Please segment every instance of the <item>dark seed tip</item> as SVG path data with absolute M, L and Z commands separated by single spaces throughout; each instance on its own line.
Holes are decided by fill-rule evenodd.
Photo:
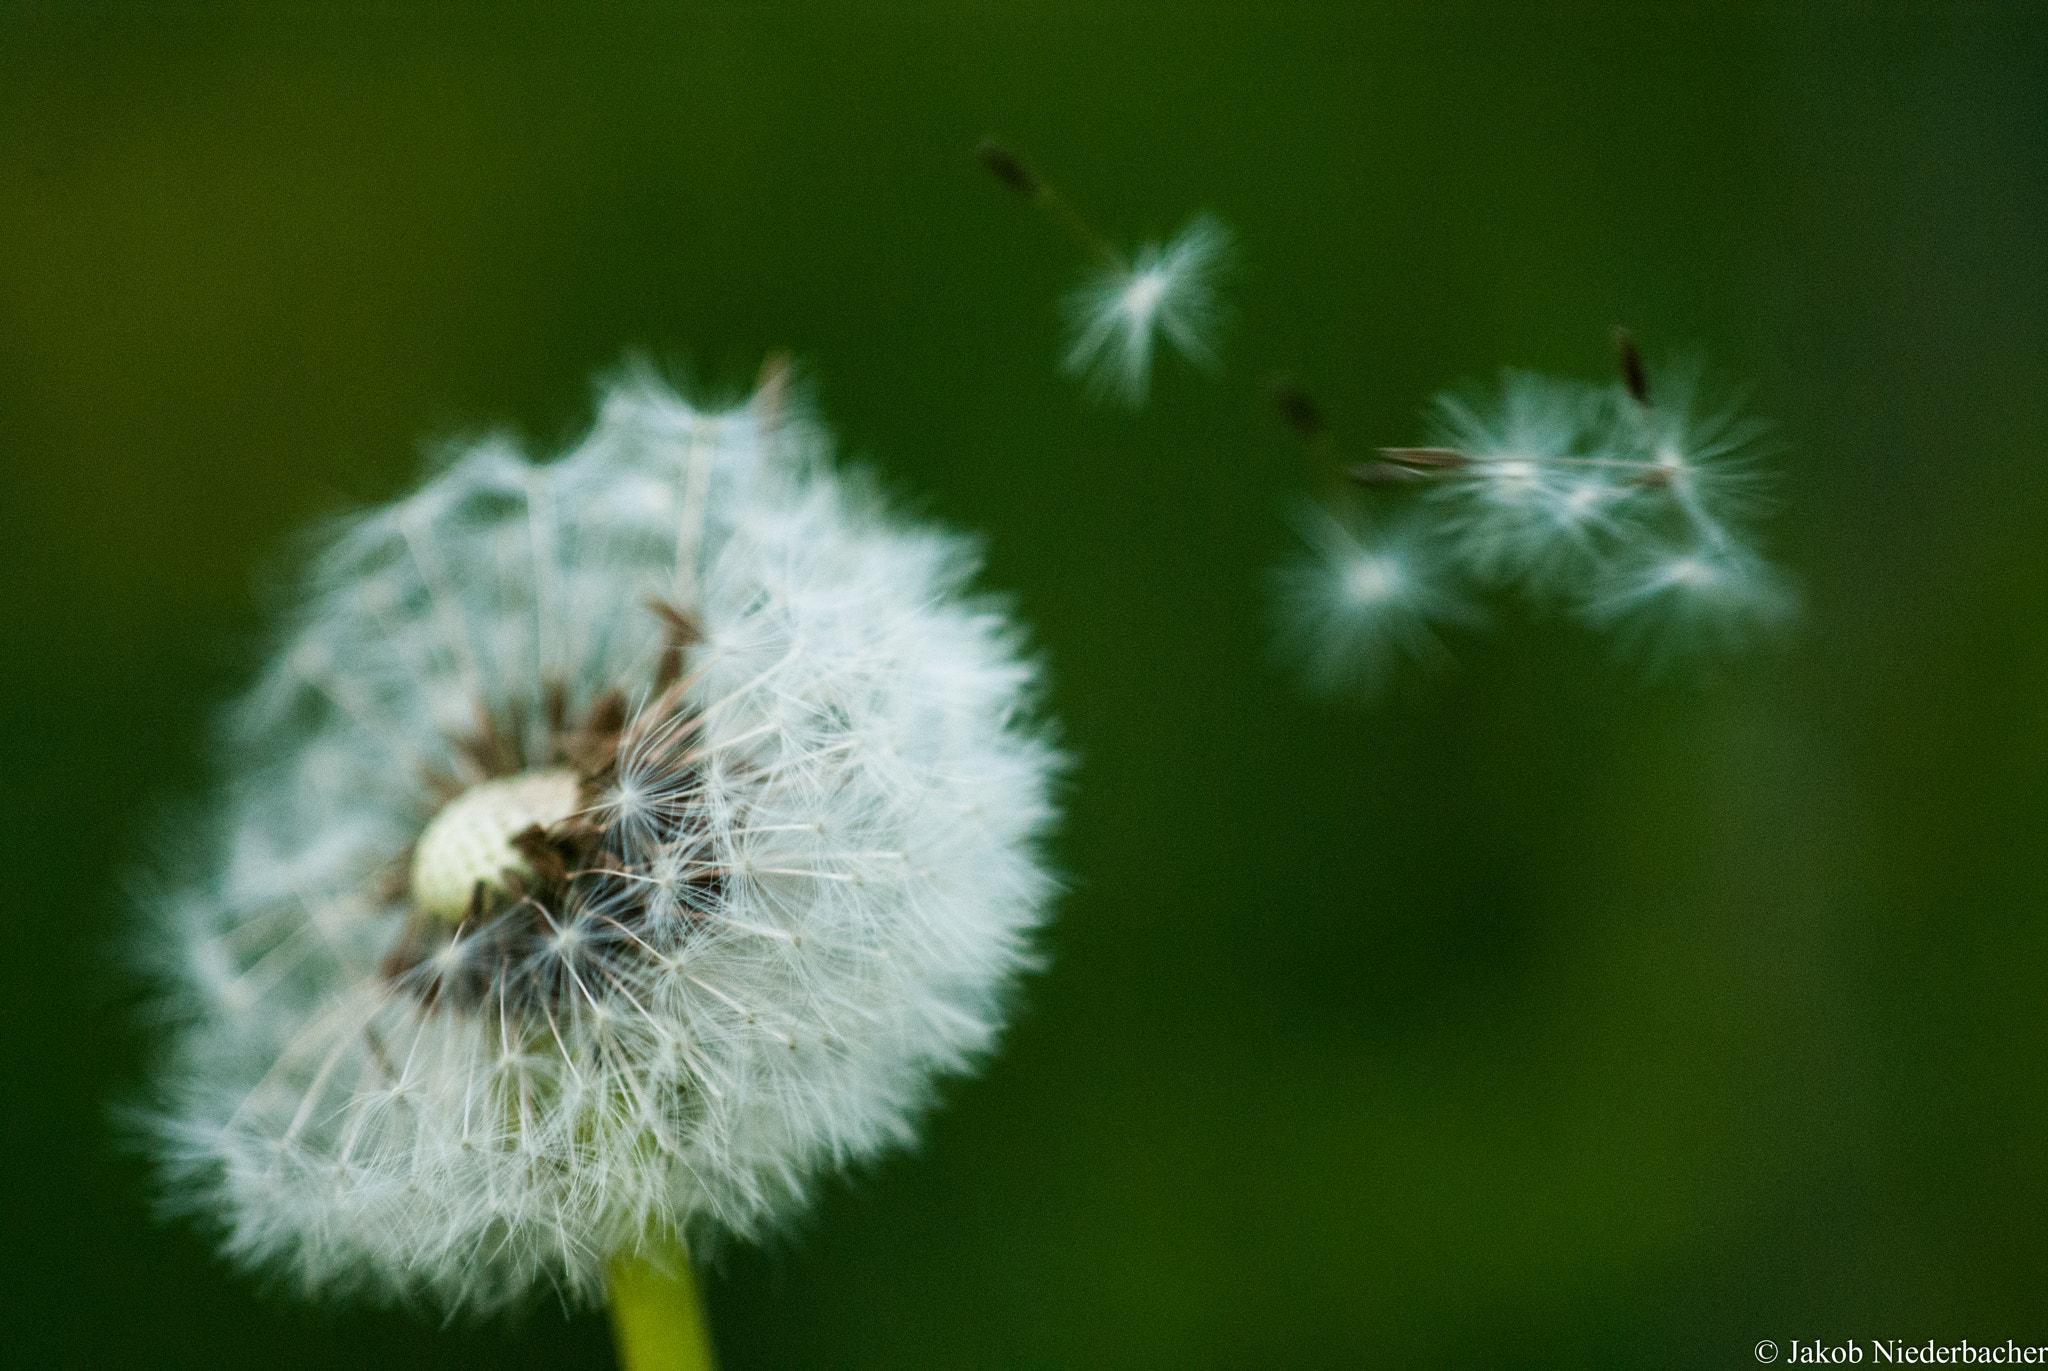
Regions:
M 1319 406 L 1289 375 L 1279 373 L 1268 382 L 1269 393 L 1276 408 L 1283 420 L 1304 441 L 1312 442 L 1325 432 L 1325 421 Z
M 975 149 L 976 156 L 986 170 L 1005 185 L 1028 198 L 1039 195 L 1040 182 L 1021 160 L 992 138 L 983 138 Z
M 1648 404 L 1648 396 L 1646 372 L 1637 346 L 1629 330 L 1621 325 L 1615 325 L 1612 332 L 1621 378 L 1630 396 L 1640 404 Z

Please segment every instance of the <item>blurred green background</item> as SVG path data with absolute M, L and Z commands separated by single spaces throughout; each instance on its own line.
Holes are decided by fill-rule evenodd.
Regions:
M 989 536 L 988 585 L 1014 595 L 1046 652 L 1078 770 L 1057 857 L 1072 881 L 1023 1016 L 984 1077 L 952 1085 L 919 1151 L 825 1186 L 816 1213 L 769 1249 L 727 1251 L 707 1290 L 726 1367 L 1744 1366 L 1757 1338 L 2048 1339 L 2048 9 L 1142 6 L 1034 3 L 608 11 L 0 7 L 0 908 L 4 1359 L 19 1366 L 606 1367 L 604 1322 L 542 1304 L 515 1326 L 448 1330 L 408 1313 L 302 1309 L 227 1271 L 188 1228 L 160 1226 L 110 1110 L 143 1082 L 146 1045 L 120 959 L 127 895 L 172 802 L 205 785 L 207 720 L 258 659 L 259 602 L 309 518 L 407 488 L 423 440 L 505 424 L 552 448 L 588 422 L 590 377 L 640 348 L 731 394 L 771 348 L 794 348 L 848 451 L 933 515 Z M 1431 391 L 1514 363 L 1599 378 L 1614 321 L 1748 379 L 1789 445 L 1769 548 L 1803 582 L 1808 614 L 1791 645 L 1688 682 L 1646 686 L 1569 625 L 1517 621 L 1462 645 L 1458 676 L 1366 707 L 1308 700 L 1268 657 L 1264 570 L 1288 553 L 1283 498 L 1306 482 L 1298 451 L 1255 396 L 1267 368 L 1293 368 L 1355 444 L 1414 441 Z M 1002 134 L 1126 243 L 1211 208 L 1239 232 L 1238 318 L 1219 380 L 1168 363 L 1145 413 L 1099 411 L 1053 372 L 1071 250 L 971 161 L 981 135 Z

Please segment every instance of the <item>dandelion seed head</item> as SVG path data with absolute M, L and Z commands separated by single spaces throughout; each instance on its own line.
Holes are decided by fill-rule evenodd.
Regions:
M 152 911 L 175 1018 L 155 1136 L 172 1201 L 217 1225 L 227 1255 L 315 1294 L 432 1300 L 453 1311 L 488 1312 L 540 1288 L 594 1300 L 609 1256 L 653 1228 L 755 1236 L 798 1209 L 813 1178 L 908 1140 L 939 1076 L 967 1069 L 991 1048 L 1053 886 L 1038 851 L 1059 759 L 1031 720 L 1035 673 L 1007 616 L 965 593 L 976 559 L 963 539 L 895 519 L 860 478 L 834 470 L 822 430 L 775 393 L 726 414 L 699 414 L 658 384 L 633 378 L 609 391 L 592 434 L 556 462 L 532 465 L 498 441 L 459 452 L 416 494 L 333 527 L 271 666 L 229 717 L 229 773 L 206 860 Z
M 473 785 L 443 807 L 425 827 L 416 845 L 410 876 L 412 902 L 419 911 L 452 922 L 461 921 L 477 885 L 500 891 L 533 875 L 527 859 L 513 844 L 514 836 L 531 827 L 548 828 L 568 818 L 578 806 L 579 780 L 572 770 L 558 768 L 521 773 Z

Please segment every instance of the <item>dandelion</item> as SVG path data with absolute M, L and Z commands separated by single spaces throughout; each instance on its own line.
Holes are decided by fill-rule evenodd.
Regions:
M 864 480 L 834 471 L 820 427 L 790 408 L 778 376 L 742 408 L 702 413 L 645 377 L 613 387 L 588 438 L 557 462 L 532 465 L 504 442 L 472 446 L 410 497 L 347 521 L 328 535 L 270 668 L 228 720 L 229 783 L 185 885 L 156 903 L 152 955 L 171 983 L 177 1026 L 167 1053 L 157 1145 L 176 1204 L 217 1223 L 227 1255 L 312 1295 L 365 1294 L 489 1313 L 542 1286 L 577 1304 L 611 1295 L 626 1350 L 688 1275 L 679 1241 L 757 1235 L 798 1208 L 813 1177 L 909 1140 L 937 1076 L 967 1069 L 990 1050 L 1052 885 L 1038 852 L 1058 758 L 1029 719 L 1035 674 L 1001 608 L 963 594 L 976 560 L 968 541 L 894 519 Z
M 1213 342 L 1223 314 L 1215 289 L 1216 275 L 1229 254 L 1230 231 L 1210 215 L 1197 216 L 1167 244 L 1146 243 L 1131 263 L 1118 262 L 1100 269 L 1066 299 L 1072 336 L 1061 366 L 1068 374 L 1086 377 L 1093 392 L 1137 409 L 1148 395 L 1156 337 L 1163 335 L 1186 360 L 1207 370 L 1219 365 Z

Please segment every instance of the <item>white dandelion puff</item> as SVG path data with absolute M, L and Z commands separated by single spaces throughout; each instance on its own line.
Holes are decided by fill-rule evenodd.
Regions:
M 1436 631 L 1444 626 L 1469 626 L 1479 621 L 1475 608 L 1443 584 L 1442 566 L 1414 524 L 1377 530 L 1343 518 L 1320 504 L 1303 502 L 1292 517 L 1308 555 L 1275 573 L 1282 618 L 1280 652 L 1300 662 L 1311 687 L 1332 692 L 1348 690 L 1371 693 L 1404 661 L 1440 669 L 1451 660 Z
M 1162 334 L 1183 357 L 1200 368 L 1213 369 L 1219 364 L 1214 342 L 1225 314 L 1216 291 L 1217 278 L 1230 256 L 1231 234 L 1214 216 L 1198 215 L 1167 244 L 1147 243 L 1129 263 L 1120 260 L 1098 270 L 1065 300 L 1072 335 L 1061 367 L 1069 374 L 1086 377 L 1093 392 L 1135 408 L 1143 404 L 1149 391 L 1156 337 Z
M 864 483 L 832 469 L 823 433 L 768 388 L 747 407 L 706 414 L 650 381 L 614 387 L 590 436 L 555 463 L 531 465 L 503 442 L 471 447 L 415 494 L 334 529 L 270 668 L 229 720 L 230 780 L 191 880 L 156 906 L 152 947 L 174 990 L 157 1146 L 177 1203 L 218 1223 L 227 1254 L 314 1294 L 361 1292 L 488 1312 L 544 1285 L 579 1303 L 602 1293 L 607 1261 L 656 1231 L 756 1234 L 798 1205 L 812 1177 L 908 1139 L 938 1075 L 965 1070 L 990 1049 L 1053 885 L 1038 853 L 1058 758 L 1029 720 L 1036 675 L 1003 611 L 963 594 L 976 562 L 969 542 L 894 519 Z

